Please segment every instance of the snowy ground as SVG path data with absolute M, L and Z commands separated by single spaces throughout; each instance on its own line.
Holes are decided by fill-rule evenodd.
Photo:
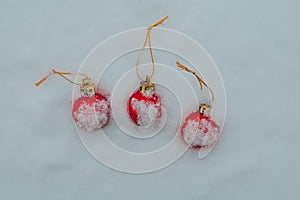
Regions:
M 300 186 L 299 173 L 300 129 L 298 124 L 300 95 L 298 91 L 300 72 L 298 57 L 300 42 L 299 1 L 295 0 L 282 1 L 278 0 L 250 1 L 217 0 L 213 1 L 140 1 L 136 0 L 120 1 L 28 1 L 0 1 L 1 64 L 2 96 L 1 101 L 0 168 L 0 199 L 203 199 L 207 200 L 212 199 L 300 199 L 298 190 Z M 167 26 L 190 35 L 207 49 L 218 65 L 223 77 L 227 92 L 227 117 L 221 141 L 212 153 L 204 160 L 198 160 L 196 152 L 187 152 L 184 156 L 171 166 L 155 173 L 134 175 L 117 172 L 100 164 L 84 148 L 79 139 L 70 114 L 72 86 L 55 77 L 39 88 L 35 88 L 32 84 L 53 67 L 71 71 L 78 66 L 93 47 L 111 35 L 130 28 L 141 27 L 167 14 L 171 17 Z

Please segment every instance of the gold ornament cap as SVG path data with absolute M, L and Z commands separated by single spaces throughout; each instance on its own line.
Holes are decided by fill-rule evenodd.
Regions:
M 210 109 L 211 111 L 211 106 L 210 106 L 206 104 L 201 104 L 199 107 L 199 113 L 205 115 L 209 115 Z
M 95 91 L 95 86 L 93 82 L 92 82 L 90 78 L 86 77 L 82 79 L 82 82 L 80 86 L 80 91 L 82 96 L 85 97 L 90 97 L 94 96 L 96 92 Z
M 140 90 L 142 94 L 153 94 L 155 90 L 155 84 L 152 82 L 151 81 L 149 76 L 146 76 L 146 80 L 145 81 L 141 81 L 141 83 Z

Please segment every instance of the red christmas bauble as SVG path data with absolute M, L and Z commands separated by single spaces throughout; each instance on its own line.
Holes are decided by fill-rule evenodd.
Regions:
M 219 126 L 212 120 L 210 116 L 205 115 L 199 112 L 194 112 L 187 117 L 184 122 L 181 129 L 182 137 L 184 142 L 194 148 L 198 148 L 206 146 L 215 144 L 217 142 L 219 135 L 220 129 L 219 131 Z
M 137 90 L 136 92 L 132 94 L 128 101 L 128 109 L 129 115 L 132 121 L 137 125 L 141 127 L 146 127 L 155 126 L 161 116 L 161 98 L 154 92 L 149 94 L 147 93 L 142 94 L 140 90 Z
M 78 127 L 86 131 L 93 131 L 101 128 L 107 124 L 109 120 L 110 116 L 110 106 L 109 102 L 103 95 L 99 94 L 96 93 L 94 96 L 90 97 L 81 97 L 76 100 L 73 106 L 72 115 L 74 120 Z

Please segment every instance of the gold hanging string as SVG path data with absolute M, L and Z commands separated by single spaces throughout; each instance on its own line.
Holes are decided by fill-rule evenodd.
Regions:
M 193 74 L 197 79 L 200 85 L 200 89 L 202 90 L 203 86 L 204 85 L 209 91 L 211 95 L 212 101 L 214 101 L 214 94 L 212 90 L 210 88 L 200 77 L 196 72 L 191 70 L 177 61 L 176 63 L 178 67 L 179 68 L 184 70 L 188 72 Z
M 66 77 L 65 75 L 78 75 L 82 76 L 86 78 L 88 78 L 88 76 L 84 74 L 80 73 L 64 72 L 60 72 L 53 69 L 48 75 L 44 77 L 39 81 L 36 84 L 35 82 L 35 86 L 39 86 L 42 83 L 49 77 L 54 74 L 56 74 L 60 76 L 69 82 L 76 85 L 82 85 L 80 84 L 75 82 Z
M 166 16 L 154 24 L 150 26 L 147 27 L 146 37 L 140 53 L 137 60 L 136 65 L 136 71 L 138 78 L 142 81 L 144 80 L 139 73 L 139 65 L 141 57 L 142 56 L 146 46 L 148 43 L 149 49 L 152 65 L 152 71 L 150 75 L 149 74 L 150 80 L 154 74 L 155 69 L 154 58 L 151 44 L 150 35 L 151 30 L 156 27 L 164 23 L 164 21 L 168 19 L 168 16 Z

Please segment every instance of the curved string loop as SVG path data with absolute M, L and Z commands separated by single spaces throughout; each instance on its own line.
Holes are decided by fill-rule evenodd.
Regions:
M 154 24 L 150 26 L 147 27 L 146 37 L 143 44 L 142 48 L 137 60 L 136 65 L 136 71 L 138 78 L 142 81 L 144 80 L 139 73 L 139 66 L 140 60 L 145 50 L 146 45 L 148 44 L 149 48 L 150 58 L 151 56 L 152 67 L 152 71 L 150 75 L 149 74 L 150 80 L 153 76 L 155 71 L 155 65 L 153 52 L 151 44 L 150 35 L 151 30 L 156 27 L 164 23 L 164 21 L 168 19 L 168 16 L 166 16 Z
M 176 63 L 178 67 L 179 68 L 188 72 L 194 75 L 197 79 L 200 85 L 200 89 L 202 90 L 203 86 L 204 85 L 209 91 L 211 95 L 212 103 L 214 100 L 214 94 L 210 87 L 207 85 L 195 71 L 193 71 L 180 63 L 177 61 Z
M 71 80 L 64 75 L 78 75 L 82 76 L 86 78 L 88 78 L 88 76 L 84 74 L 80 73 L 64 72 L 57 71 L 54 69 L 50 71 L 49 74 L 44 77 L 39 81 L 35 83 L 35 86 L 39 86 L 42 83 L 52 75 L 56 74 L 57 75 L 61 76 L 64 79 L 73 84 L 78 85 L 82 85 L 79 83 L 77 83 Z

